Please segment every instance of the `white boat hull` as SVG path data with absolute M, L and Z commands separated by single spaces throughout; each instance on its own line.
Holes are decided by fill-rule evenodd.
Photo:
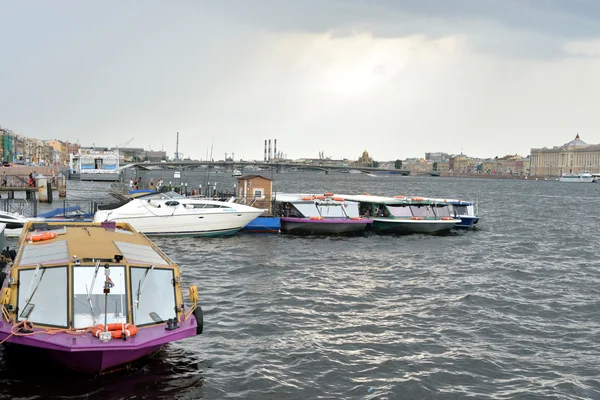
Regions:
M 161 217 L 143 215 L 126 217 L 127 216 L 108 216 L 103 221 L 125 222 L 131 224 L 134 229 L 147 235 L 180 235 L 203 236 L 229 235 L 234 234 L 262 213 L 262 209 L 255 212 L 232 212 L 185 214 L 166 215 Z M 101 222 L 101 216 L 99 215 L 94 222 Z
M 118 208 L 97 211 L 94 217 L 94 222 L 125 222 L 130 224 L 134 229 L 147 235 L 210 236 L 233 235 L 264 212 L 264 210 L 239 204 L 189 198 L 179 198 L 171 200 L 165 199 L 152 200 L 134 199 Z
M 582 183 L 590 183 L 594 182 L 594 178 L 592 177 L 572 177 L 568 178 L 562 177 L 558 180 L 562 182 Z

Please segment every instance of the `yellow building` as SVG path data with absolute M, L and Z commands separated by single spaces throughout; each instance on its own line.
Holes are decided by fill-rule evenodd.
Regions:
M 47 144 L 59 153 L 59 159 L 58 161 L 60 165 L 67 165 L 69 160 L 68 154 L 68 143 L 64 142 L 54 139 L 47 141 Z
M 357 160 L 356 165 L 363 166 L 372 166 L 373 162 L 373 160 L 369 155 L 369 154 L 365 148 L 365 151 L 363 152 L 361 157 Z
M 580 139 L 578 133 L 573 141 L 568 142 L 561 146 L 555 146 L 551 148 L 532 148 L 530 160 L 531 164 L 530 175 L 553 176 L 560 176 L 564 173 L 577 173 L 581 171 L 587 171 L 591 173 L 600 173 L 600 145 L 589 145 Z

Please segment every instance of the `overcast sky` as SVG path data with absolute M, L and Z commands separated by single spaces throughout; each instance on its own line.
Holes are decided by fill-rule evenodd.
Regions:
M 532 147 L 560 145 L 579 135 L 588 143 L 600 143 L 600 0 L 360 0 L 118 1 L 0 1 L 0 125 L 32 138 L 69 140 L 85 146 L 122 146 L 164 149 L 172 157 L 175 150 L 176 132 L 180 132 L 180 151 L 184 157 L 205 158 L 214 140 L 213 158 L 222 160 L 225 152 L 244 159 L 262 159 L 264 139 L 278 139 L 278 149 L 290 158 L 317 157 L 322 150 L 327 157 L 357 159 L 366 148 L 377 161 L 424 156 L 425 152 L 440 151 L 486 157 L 517 153 L 526 156 Z

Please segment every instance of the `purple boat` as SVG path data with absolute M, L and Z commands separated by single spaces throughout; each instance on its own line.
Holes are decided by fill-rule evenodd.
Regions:
M 0 342 L 23 346 L 42 352 L 65 368 L 83 373 L 98 374 L 113 371 L 160 350 L 167 343 L 201 334 L 203 327 L 202 309 L 197 305 L 198 293 L 196 286 L 189 286 L 189 304 L 183 300 L 181 276 L 177 265 L 148 239 L 124 223 L 28 223 L 23 228 L 18 252 L 11 255 L 13 263 L 0 265 L 0 304 L 3 312 L 0 321 Z
M 373 221 L 360 216 L 357 202 L 348 201 L 335 197 L 333 193 L 326 193 L 322 195 L 278 194 L 276 200 L 276 211 L 280 216 L 280 228 L 282 233 L 297 234 L 316 234 L 320 235 L 337 234 L 355 234 L 363 232 Z
M 366 228 L 373 220 L 360 218 L 353 219 L 349 218 L 306 218 L 280 217 L 281 231 L 285 233 L 298 234 L 355 234 L 365 231 Z

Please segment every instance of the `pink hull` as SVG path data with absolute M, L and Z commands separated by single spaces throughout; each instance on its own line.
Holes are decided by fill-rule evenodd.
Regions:
M 166 330 L 164 324 L 145 328 L 140 328 L 137 335 L 124 341 L 120 339 L 114 339 L 105 343 L 94 337 L 89 332 L 82 335 L 75 335 L 64 333 L 50 335 L 41 333 L 30 336 L 13 336 L 8 339 L 7 343 L 17 344 L 43 352 L 50 358 L 65 368 L 82 373 L 96 374 L 113 370 L 156 352 L 167 343 L 191 337 L 196 335 L 196 320 L 192 315 L 188 320 L 183 322 L 176 330 Z M 0 341 L 8 336 L 10 326 L 3 320 L 0 324 Z

